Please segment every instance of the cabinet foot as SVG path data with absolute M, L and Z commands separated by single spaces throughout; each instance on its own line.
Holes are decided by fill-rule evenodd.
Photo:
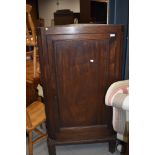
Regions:
M 48 146 L 48 149 L 49 155 L 56 155 L 56 150 L 55 141 L 52 139 L 48 138 L 47 142 Z
M 116 140 L 113 140 L 109 141 L 109 152 L 114 153 L 116 149 Z

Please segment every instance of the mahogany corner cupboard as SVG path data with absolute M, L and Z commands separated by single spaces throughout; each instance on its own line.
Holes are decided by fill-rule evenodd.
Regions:
M 50 155 L 55 155 L 56 153 L 55 145 L 66 144 L 93 143 L 91 142 L 109 142 L 109 151 L 114 153 L 115 147 L 115 143 L 116 137 L 112 127 L 112 108 L 105 105 L 105 95 L 108 88 L 115 81 L 121 80 L 122 74 L 122 61 L 123 40 L 124 28 L 122 25 L 86 24 L 78 24 L 80 25 L 57 26 L 49 28 L 38 28 L 38 39 L 40 59 L 41 75 L 41 79 L 43 86 L 47 119 L 48 145 Z

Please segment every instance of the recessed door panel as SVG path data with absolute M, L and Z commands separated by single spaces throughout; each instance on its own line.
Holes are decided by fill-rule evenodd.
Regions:
M 106 113 L 104 113 L 105 106 L 104 102 L 105 92 L 106 77 L 107 71 L 107 61 L 106 57 L 108 56 L 108 40 L 66 40 L 68 41 L 63 40 L 54 42 L 55 56 L 56 74 L 58 93 L 57 91 L 58 97 L 58 102 L 60 122 L 59 121 L 60 127 L 68 127 L 87 126 L 105 124 L 104 120 Z

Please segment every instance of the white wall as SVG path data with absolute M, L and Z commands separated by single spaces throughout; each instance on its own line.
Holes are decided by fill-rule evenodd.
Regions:
M 54 17 L 54 14 L 53 14 L 56 10 L 65 9 L 69 9 L 74 12 L 80 12 L 80 0 L 59 0 L 59 6 L 56 5 L 57 0 L 38 0 L 39 13 L 39 17 L 44 19 L 45 21 L 45 26 L 51 26 L 51 21 Z

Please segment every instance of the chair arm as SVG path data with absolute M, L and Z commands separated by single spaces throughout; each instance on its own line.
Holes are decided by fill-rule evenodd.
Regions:
M 127 97 L 129 93 L 129 88 L 128 90 L 129 84 L 129 80 L 125 80 L 123 81 L 119 81 L 114 83 L 108 88 L 105 98 L 105 104 L 109 106 L 114 106 L 115 103 L 115 106 L 121 107 L 123 107 L 121 106 L 123 102 L 125 102 L 125 106 L 124 105 L 123 108 L 125 107 L 125 109 L 127 108 L 126 105 L 127 100 L 128 102 L 128 97 Z M 120 103 L 117 102 L 119 101 Z M 114 101 L 116 102 L 113 102 Z
M 113 99 L 112 104 L 113 107 L 128 111 L 129 111 L 129 95 L 128 94 L 118 93 L 118 95 L 117 93 Z

